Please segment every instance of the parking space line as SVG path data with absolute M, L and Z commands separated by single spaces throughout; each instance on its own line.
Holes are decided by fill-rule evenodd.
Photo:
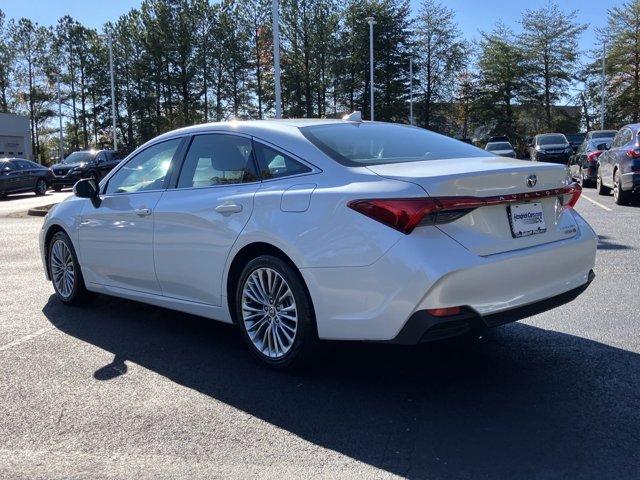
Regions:
M 587 196 L 583 194 L 582 197 L 583 198 L 598 206 L 603 209 L 607 211 L 612 211 L 612 209 L 595 200 L 594 200 Z
M 30 334 L 24 336 L 6 344 L 0 346 L 0 352 L 7 350 L 12 347 L 20 344 L 53 330 L 56 327 L 52 326 L 49 326 L 38 330 Z

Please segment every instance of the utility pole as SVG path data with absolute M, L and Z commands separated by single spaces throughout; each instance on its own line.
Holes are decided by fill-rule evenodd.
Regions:
M 280 71 L 280 50 L 279 46 L 280 41 L 279 34 L 279 9 L 278 0 L 272 0 L 272 22 L 274 57 L 274 78 L 276 118 L 281 118 L 282 114 L 281 92 Z
M 59 153 L 60 163 L 64 162 L 64 156 L 63 133 L 63 123 L 62 119 L 61 98 L 60 83 L 59 72 L 56 73 L 57 91 L 58 108 L 59 124 Z
M 117 151 L 117 144 L 116 121 L 115 91 L 114 76 L 113 56 L 112 41 L 112 35 L 110 31 L 108 34 L 108 44 L 109 54 L 110 68 L 111 90 L 112 117 L 113 139 L 113 147 L 114 151 Z
M 409 89 L 410 99 L 410 104 L 409 115 L 410 125 L 414 126 L 412 125 L 414 124 L 413 115 L 413 64 L 412 57 L 410 57 L 409 60 L 409 67 L 410 85 Z
M 605 126 L 605 69 L 606 47 L 606 40 L 603 40 L 602 66 L 601 90 L 601 130 L 604 130 Z
M 375 23 L 374 17 L 367 17 L 366 19 L 369 24 L 370 43 L 369 47 L 370 65 L 370 107 L 371 111 L 370 116 L 370 120 L 374 121 L 375 117 L 374 116 L 374 68 L 373 37 L 373 26 L 376 22 Z

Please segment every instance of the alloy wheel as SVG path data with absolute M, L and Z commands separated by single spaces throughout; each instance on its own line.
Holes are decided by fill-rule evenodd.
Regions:
M 43 195 L 46 193 L 47 187 L 46 183 L 44 179 L 40 179 L 37 181 L 36 188 L 36 193 L 39 195 Z
M 616 202 L 618 201 L 619 195 L 620 194 L 619 189 L 619 174 L 616 170 L 616 172 L 614 176 L 613 195 Z
M 50 263 L 52 279 L 57 292 L 64 298 L 67 299 L 72 295 L 74 287 L 75 277 L 75 268 L 72 254 L 66 243 L 62 240 L 56 240 L 52 246 L 50 257 Z
M 242 319 L 247 333 L 254 347 L 264 355 L 272 359 L 279 359 L 285 356 L 293 346 L 298 328 L 298 313 L 292 290 L 284 278 L 274 269 L 263 267 L 255 270 L 249 275 L 243 287 L 242 294 Z

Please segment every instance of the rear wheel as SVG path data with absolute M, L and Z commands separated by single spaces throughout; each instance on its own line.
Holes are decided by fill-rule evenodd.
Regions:
M 598 172 L 596 182 L 597 193 L 600 195 L 609 195 L 611 190 L 611 189 L 603 185 L 601 176 L 600 172 Z
M 613 194 L 615 203 L 619 205 L 627 205 L 630 203 L 632 196 L 632 192 L 623 190 L 621 183 L 621 179 L 618 169 L 614 174 L 614 183 Z
M 63 303 L 70 304 L 78 304 L 87 298 L 88 294 L 71 240 L 64 232 L 57 232 L 50 241 L 48 254 L 49 270 L 56 295 Z
M 34 191 L 36 195 L 41 196 L 46 194 L 47 188 L 47 184 L 45 179 L 40 177 L 37 181 Z
M 237 285 L 235 299 L 236 319 L 244 338 L 253 354 L 261 361 L 271 367 L 280 369 L 301 367 L 310 360 L 317 344 L 317 336 L 313 308 L 300 274 L 280 258 L 264 255 L 251 260 L 244 268 Z

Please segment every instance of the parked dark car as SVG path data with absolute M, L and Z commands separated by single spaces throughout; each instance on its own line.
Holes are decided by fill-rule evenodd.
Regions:
M 575 154 L 570 157 L 569 166 L 570 172 L 573 178 L 579 182 L 584 187 L 595 185 L 597 177 L 598 165 L 598 158 L 611 144 L 611 140 L 607 141 L 595 139 L 597 140 L 586 140 L 580 145 Z
M 530 159 L 533 161 L 568 164 L 570 156 L 574 153 L 571 146 L 564 135 L 559 133 L 548 133 L 546 134 L 540 134 L 535 136 L 530 148 Z
M 45 195 L 52 178 L 52 175 L 49 169 L 29 160 L 14 158 L 0 158 L 0 197 L 13 193 L 33 191 L 37 195 Z
M 53 174 L 52 185 L 53 189 L 57 191 L 66 186 L 72 186 L 79 180 L 85 178 L 92 178 L 98 181 L 114 168 L 121 160 L 116 152 L 112 150 L 88 150 L 73 152 L 61 162 L 52 166 L 51 170 Z
M 581 145 L 584 141 L 586 137 L 586 133 L 582 132 L 581 133 L 577 133 L 565 134 L 565 136 L 569 142 L 575 153 Z
M 640 141 L 639 136 L 640 124 L 629 124 L 619 130 L 613 140 L 609 149 L 599 156 L 598 161 L 597 188 L 600 195 L 608 195 L 613 189 L 614 200 L 619 205 L 628 205 L 634 194 L 640 197 Z

